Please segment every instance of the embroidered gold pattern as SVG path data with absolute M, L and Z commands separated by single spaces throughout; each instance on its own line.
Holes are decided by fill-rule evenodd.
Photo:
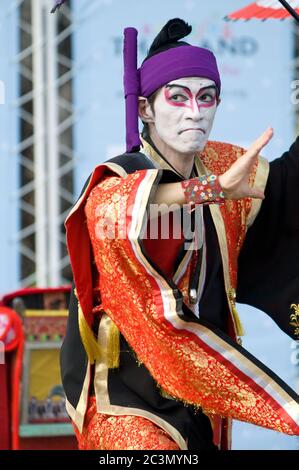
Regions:
M 290 325 L 294 327 L 295 329 L 294 333 L 299 339 L 299 304 L 293 304 L 289 307 L 292 309 L 294 309 L 294 313 L 290 315 Z
M 108 368 L 112 368 L 111 369 L 120 367 L 119 366 L 120 356 L 120 334 L 119 330 L 113 322 L 111 322 L 108 338 L 107 353 L 107 360 Z
M 91 397 L 89 401 L 85 422 L 82 434 L 76 433 L 80 450 L 179 450 L 179 447 L 166 432 L 148 419 L 138 416 L 125 415 L 123 416 L 115 416 L 103 414 L 97 412 L 95 398 Z

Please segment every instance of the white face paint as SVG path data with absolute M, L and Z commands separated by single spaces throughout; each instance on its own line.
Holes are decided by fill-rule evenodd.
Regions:
M 154 116 L 153 120 L 158 137 L 169 147 L 173 150 L 182 154 L 191 154 L 195 152 L 202 151 L 209 137 L 212 127 L 217 107 L 217 93 L 215 82 L 207 78 L 193 77 L 187 77 L 171 81 L 160 89 L 154 101 Z

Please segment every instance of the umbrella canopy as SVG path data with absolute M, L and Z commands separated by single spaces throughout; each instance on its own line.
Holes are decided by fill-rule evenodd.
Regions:
M 299 22 L 299 0 L 289 0 L 288 2 L 284 0 L 259 0 L 250 4 L 250 5 L 228 15 L 225 19 L 231 20 L 235 20 L 242 19 L 247 20 L 255 18 L 256 19 L 266 20 L 271 18 L 276 19 L 284 19 L 289 17 L 293 17 Z

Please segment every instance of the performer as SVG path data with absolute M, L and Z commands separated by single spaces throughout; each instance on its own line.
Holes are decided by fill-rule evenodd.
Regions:
M 283 156 L 269 164 L 258 155 L 274 133 L 270 128 L 247 151 L 237 146 L 208 140 L 221 94 L 221 82 L 215 57 L 209 50 L 190 45 L 182 40 L 192 29 L 183 20 L 173 19 L 166 24 L 155 39 L 141 67 L 137 71 L 137 31 L 131 27 L 125 30 L 125 77 L 127 152 L 96 167 L 66 221 L 67 240 L 74 279 L 67 333 L 61 352 L 62 377 L 67 399 L 67 410 L 74 424 L 81 449 L 123 450 L 128 449 L 187 449 L 194 450 L 230 448 L 230 425 L 233 418 L 292 435 L 298 435 L 299 404 L 297 394 L 241 346 L 242 327 L 235 306 L 236 300 L 260 308 L 274 319 L 281 329 L 295 339 L 298 334 L 299 277 L 298 249 L 299 235 L 298 202 L 299 140 Z M 138 113 L 144 124 L 141 141 L 138 132 Z M 170 221 L 170 235 L 164 239 L 163 224 Z M 162 212 L 154 212 L 159 204 Z

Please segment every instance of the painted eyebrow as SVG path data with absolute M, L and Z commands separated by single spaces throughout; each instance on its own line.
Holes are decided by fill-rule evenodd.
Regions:
M 165 87 L 169 89 L 176 88 L 181 88 L 186 90 L 190 92 L 192 91 L 186 86 L 181 85 L 177 84 L 169 84 Z M 210 89 L 215 89 L 217 92 L 217 87 L 214 85 L 208 85 L 210 86 L 206 86 L 200 89 L 199 91 Z

